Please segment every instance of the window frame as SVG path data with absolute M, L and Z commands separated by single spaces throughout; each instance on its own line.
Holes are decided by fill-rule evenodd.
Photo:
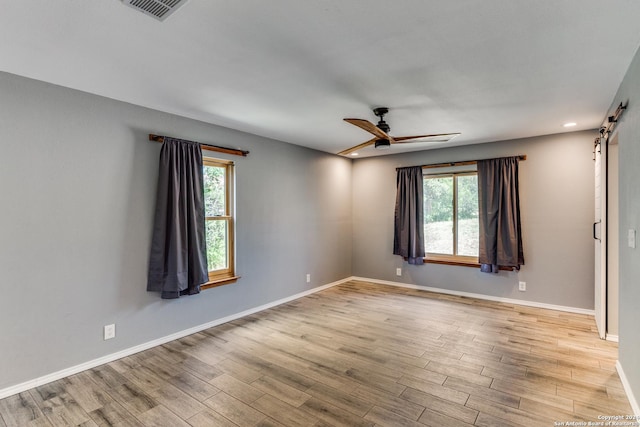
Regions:
M 203 157 L 203 167 L 217 167 L 224 168 L 225 172 L 225 211 L 223 215 L 209 217 L 205 216 L 205 224 L 209 221 L 225 221 L 227 226 L 227 268 L 210 271 L 208 271 L 208 282 L 202 285 L 200 289 L 206 289 L 236 282 L 239 278 L 235 272 L 235 202 L 234 204 L 235 165 L 233 161 L 226 160 L 208 157 Z
M 426 233 L 425 236 L 425 253 L 424 262 L 431 263 L 476 267 L 480 267 L 479 261 L 477 256 L 457 255 L 458 249 L 458 182 L 457 178 L 460 176 L 477 176 L 477 170 L 469 170 L 465 168 L 462 170 L 446 171 L 431 173 L 423 173 L 423 180 L 435 178 L 453 177 L 453 198 L 452 202 L 453 214 L 453 254 L 444 254 L 427 252 L 426 247 Z M 423 219 L 423 226 L 427 224 Z M 426 199 L 426 195 L 422 197 Z

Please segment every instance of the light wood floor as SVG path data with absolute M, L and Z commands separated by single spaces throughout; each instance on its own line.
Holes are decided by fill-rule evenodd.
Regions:
M 587 316 L 356 282 L 351 282 L 169 343 L 0 401 L 0 426 L 103 425 L 132 426 L 335 426 L 553 426 L 555 421 L 597 421 L 598 415 L 632 414 L 614 365 L 618 346 L 596 338 L 594 319 Z

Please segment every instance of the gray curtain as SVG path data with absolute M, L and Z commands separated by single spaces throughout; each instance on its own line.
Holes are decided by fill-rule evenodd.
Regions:
M 508 157 L 477 161 L 478 176 L 479 214 L 480 229 L 479 234 L 479 260 L 482 272 L 492 272 L 497 273 L 500 267 L 509 267 L 519 269 L 524 262 L 521 231 L 518 175 L 519 157 Z
M 203 162 L 200 144 L 188 141 L 165 137 L 163 145 L 161 149 L 154 226 L 149 265 L 147 291 L 161 292 L 161 298 L 177 298 L 182 295 L 192 295 L 200 292 L 200 285 L 208 281 L 208 273 L 206 256 L 204 198 L 203 183 Z
M 399 255 L 407 259 L 409 264 L 423 264 L 423 259 L 425 255 L 423 207 L 423 175 L 421 166 L 401 168 L 397 169 L 397 192 L 395 210 L 394 239 L 394 254 Z

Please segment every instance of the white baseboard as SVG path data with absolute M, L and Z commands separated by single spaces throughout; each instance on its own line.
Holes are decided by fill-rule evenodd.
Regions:
M 616 343 L 619 342 L 619 338 L 618 335 L 614 335 L 610 334 L 607 333 L 605 337 L 605 338 L 607 341 L 616 342 Z
M 616 369 L 621 380 L 624 389 L 630 404 L 633 411 L 633 415 L 640 417 L 640 407 L 634 395 L 630 385 L 622 367 L 619 361 L 616 361 Z
M 587 309 L 536 302 L 492 296 L 438 288 L 409 284 L 398 282 L 352 276 L 349 280 L 354 280 L 363 281 L 392 286 L 421 290 L 437 293 L 460 296 L 519 305 L 555 310 L 580 314 L 584 314 L 594 316 L 596 311 Z
M 132 347 L 55 372 L 6 388 L 0 390 L 0 399 L 8 397 L 22 392 L 78 373 L 145 350 L 201 331 L 222 324 L 289 302 L 349 281 L 352 278 L 347 278 L 324 285 L 284 298 L 221 318 L 181 331 Z

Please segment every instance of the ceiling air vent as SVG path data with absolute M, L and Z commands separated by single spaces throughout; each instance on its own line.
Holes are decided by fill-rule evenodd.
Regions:
M 147 15 L 151 16 L 160 21 L 163 21 L 173 13 L 180 7 L 185 4 L 188 0 L 123 0 L 123 3 L 133 8 L 142 12 Z

